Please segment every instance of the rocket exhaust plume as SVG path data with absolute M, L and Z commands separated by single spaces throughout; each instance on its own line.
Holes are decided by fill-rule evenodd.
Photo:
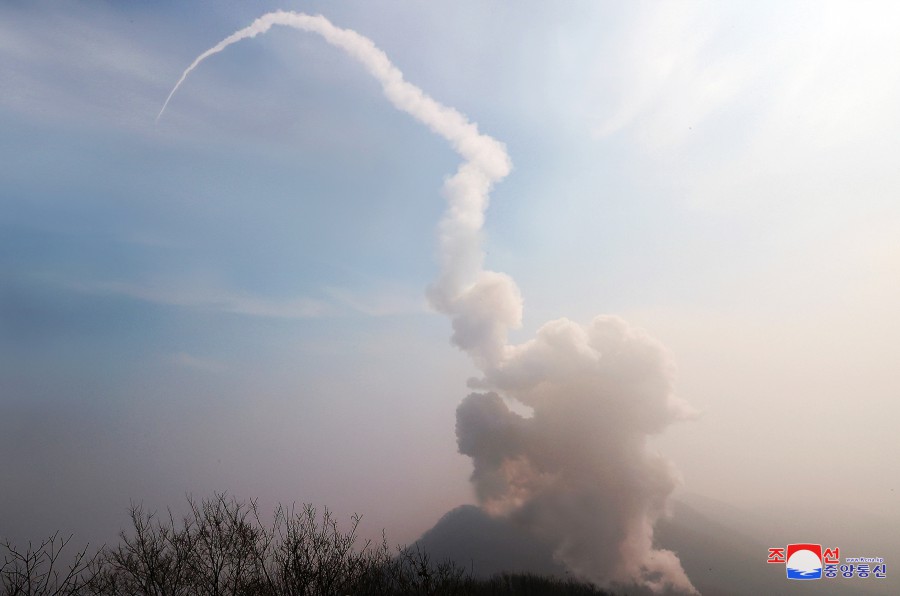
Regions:
M 244 39 L 253 38 L 277 24 L 315 33 L 356 60 L 380 83 L 386 99 L 448 141 L 464 161 L 442 187 L 448 207 L 439 225 L 440 274 L 426 291 L 431 305 L 451 318 L 454 344 L 468 353 L 484 376 L 468 383 L 478 391 L 467 396 L 457 410 L 456 430 L 460 452 L 474 459 L 472 480 L 479 503 L 490 513 L 506 517 L 555 545 L 555 556 L 573 572 L 600 585 L 637 584 L 659 591 L 695 592 L 674 552 L 653 548 L 653 524 L 666 511 L 666 502 L 678 478 L 668 462 L 648 448 L 647 439 L 692 411 L 672 394 L 672 367 L 662 346 L 616 317 L 599 316 L 585 327 L 564 318 L 546 323 L 538 330 L 536 338 L 518 346 L 507 344 L 508 330 L 521 326 L 522 300 L 517 284 L 508 275 L 484 269 L 481 234 L 491 188 L 511 171 L 511 163 L 503 144 L 481 132 L 463 114 L 434 100 L 408 81 L 372 41 L 354 31 L 336 27 L 323 16 L 279 11 L 266 14 L 201 54 L 182 74 L 157 116 L 158 122 L 178 88 L 203 60 Z M 509 410 L 503 398 L 530 406 L 535 414 L 529 419 Z

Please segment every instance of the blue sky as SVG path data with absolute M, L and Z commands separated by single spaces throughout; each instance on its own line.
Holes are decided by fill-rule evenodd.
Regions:
M 437 274 L 435 228 L 444 207 L 439 188 L 459 159 L 442 141 L 390 105 L 362 68 L 317 38 L 284 29 L 235 46 L 203 63 L 174 98 L 158 125 L 153 120 L 181 72 L 198 54 L 270 8 L 319 13 L 374 40 L 411 81 L 506 144 L 515 169 L 493 192 L 485 229 L 488 266 L 514 276 L 525 298 L 524 328 L 512 337 L 523 342 L 546 320 L 564 316 L 583 322 L 600 313 L 617 313 L 664 341 L 680 366 L 679 394 L 705 413 L 659 438 L 658 446 L 682 472 L 686 490 L 745 505 L 818 498 L 888 515 L 899 485 L 897 458 L 900 227 L 898 13 L 891 3 L 567 3 L 253 3 L 37 3 L 8 3 L 0 9 L 0 444 L 0 511 L 22 512 L 0 532 L 25 537 L 68 526 L 93 540 L 108 540 L 120 527 L 130 498 L 161 507 L 215 489 L 268 501 L 313 501 L 365 516 L 403 541 L 414 538 L 450 507 L 469 500 L 469 459 L 455 453 L 454 412 L 474 368 L 449 342 L 450 324 L 425 303 L 424 290 Z M 802 446 L 816 455 L 789 483 Z M 836 479 L 855 486 L 854 493 L 834 491 Z

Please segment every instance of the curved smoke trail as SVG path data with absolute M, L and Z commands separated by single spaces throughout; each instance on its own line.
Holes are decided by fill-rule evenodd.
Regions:
M 457 410 L 457 434 L 460 451 L 474 458 L 473 484 L 483 508 L 497 515 L 504 515 L 556 544 L 556 556 L 577 574 L 601 584 L 635 583 L 657 590 L 695 591 L 673 552 L 653 548 L 653 523 L 665 513 L 666 501 L 676 483 L 676 474 L 666 460 L 649 450 L 646 438 L 689 414 L 689 408 L 672 394 L 671 366 L 660 344 L 615 317 L 599 316 L 587 328 L 563 318 L 541 326 L 535 339 L 520 345 L 507 345 L 508 331 L 521 325 L 522 300 L 518 287 L 508 275 L 484 269 L 481 234 L 491 188 L 508 174 L 512 164 L 502 143 L 482 133 L 463 114 L 434 100 L 408 81 L 372 41 L 354 31 L 336 27 L 324 17 L 278 10 L 264 15 L 198 56 L 177 81 L 156 118 L 158 122 L 178 88 L 201 62 L 237 42 L 265 33 L 275 24 L 317 34 L 361 63 L 380 83 L 387 100 L 448 141 L 464 161 L 442 187 L 449 206 L 439 225 L 440 274 L 427 291 L 432 306 L 451 317 L 454 343 L 469 354 L 484 376 L 469 383 L 486 392 L 470 394 Z M 534 416 L 526 419 L 509 410 L 500 395 L 533 407 Z
M 258 18 L 249 26 L 234 33 L 200 55 L 184 72 L 171 92 L 157 117 L 158 121 L 172 97 L 190 73 L 207 58 L 242 40 L 267 32 L 274 25 L 282 25 L 318 34 L 331 44 L 341 49 L 361 63 L 381 84 L 385 95 L 396 108 L 409 114 L 446 140 L 465 161 L 454 175 L 445 182 L 443 190 L 450 206 L 440 225 L 441 274 L 429 290 L 429 298 L 435 308 L 453 317 L 454 341 L 482 364 L 495 363 L 501 355 L 508 329 L 519 326 L 521 321 L 521 300 L 518 289 L 510 277 L 499 273 L 484 271 L 480 237 L 490 188 L 510 172 L 511 162 L 502 143 L 479 132 L 477 126 L 456 110 L 440 104 L 417 87 L 405 81 L 401 72 L 371 40 L 353 31 L 336 27 L 324 17 L 291 12 L 277 11 Z M 470 307 L 471 303 L 487 298 L 503 304 L 503 313 Z

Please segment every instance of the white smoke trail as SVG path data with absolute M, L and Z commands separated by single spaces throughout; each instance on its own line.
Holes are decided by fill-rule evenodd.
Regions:
M 448 141 L 464 161 L 442 189 L 449 206 L 439 225 L 440 274 L 427 293 L 433 307 L 451 317 L 454 343 L 470 355 L 485 377 L 472 383 L 491 392 L 472 394 L 464 400 L 457 411 L 457 432 L 460 451 L 474 458 L 475 470 L 472 479 L 483 507 L 499 515 L 506 515 L 554 542 L 557 556 L 575 572 L 598 583 L 636 583 L 655 589 L 671 588 L 689 592 L 694 590 L 673 553 L 652 548 L 653 523 L 663 513 L 676 479 L 667 462 L 647 450 L 646 439 L 686 413 L 688 408 L 672 396 L 668 366 L 660 346 L 614 317 L 599 317 L 586 329 L 564 319 L 544 324 L 536 339 L 518 346 L 507 345 L 508 331 L 521 325 L 522 300 L 518 287 L 508 275 L 484 269 L 481 236 L 490 189 L 510 172 L 511 162 L 502 143 L 478 131 L 478 127 L 455 109 L 444 106 L 410 83 L 371 40 L 351 30 L 338 28 L 324 17 L 277 10 L 262 16 L 201 54 L 182 74 L 157 116 L 158 122 L 178 88 L 201 62 L 237 42 L 266 32 L 277 24 L 317 34 L 361 63 L 380 82 L 387 100 Z M 533 407 L 534 417 L 526 420 L 508 410 L 498 393 Z
M 449 203 L 447 212 L 440 225 L 441 272 L 438 279 L 429 290 L 429 298 L 435 308 L 453 317 L 454 342 L 469 352 L 480 365 L 494 364 L 501 357 L 507 330 L 521 325 L 521 299 L 518 288 L 507 275 L 482 270 L 483 256 L 480 236 L 491 187 L 509 173 L 512 165 L 503 144 L 489 136 L 479 133 L 477 126 L 456 110 L 440 104 L 417 87 L 405 81 L 401 72 L 371 40 L 351 30 L 338 28 L 321 15 L 313 16 L 300 13 L 277 11 L 261 16 L 249 26 L 234 33 L 200 55 L 184 72 L 170 93 L 157 118 L 157 122 L 175 93 L 190 73 L 204 60 L 233 44 L 266 32 L 274 25 L 282 25 L 318 34 L 331 44 L 343 50 L 362 64 L 381 84 L 385 95 L 396 108 L 409 114 L 446 140 L 465 161 L 454 175 L 445 182 L 443 191 Z

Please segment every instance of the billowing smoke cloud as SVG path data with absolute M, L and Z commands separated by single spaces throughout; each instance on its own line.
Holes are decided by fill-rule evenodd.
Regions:
M 360 62 L 380 83 L 390 102 L 448 141 L 464 161 L 442 189 L 449 206 L 439 225 L 440 275 L 427 291 L 432 306 L 451 317 L 454 343 L 469 354 L 484 376 L 469 383 L 482 392 L 469 395 L 457 409 L 457 432 L 460 451 L 474 459 L 473 483 L 480 503 L 490 513 L 507 517 L 555 545 L 555 556 L 577 574 L 601 584 L 634 583 L 655 589 L 694 591 L 674 553 L 653 548 L 653 523 L 665 512 L 666 500 L 676 484 L 676 475 L 668 462 L 648 448 L 647 437 L 689 413 L 689 408 L 672 395 L 671 366 L 661 345 L 615 317 L 599 316 L 586 328 L 563 318 L 543 325 L 534 339 L 521 345 L 507 344 L 508 331 L 521 325 L 522 300 L 518 287 L 508 275 L 484 269 L 481 235 L 491 187 L 507 175 L 512 166 L 503 144 L 484 134 L 460 112 L 439 103 L 410 83 L 371 40 L 351 30 L 338 28 L 321 16 L 279 11 L 264 15 L 203 53 L 187 68 L 167 98 L 157 121 L 184 80 L 202 61 L 234 43 L 264 33 L 276 24 L 316 33 Z M 534 415 L 527 419 L 509 410 L 503 398 L 531 406 Z
M 675 487 L 676 475 L 668 462 L 648 448 L 647 438 L 691 411 L 672 394 L 672 367 L 661 345 L 615 316 L 597 316 L 586 328 L 563 318 L 543 325 L 534 340 L 509 348 L 502 363 L 486 370 L 484 378 L 475 383 L 491 392 L 470 394 L 457 409 L 457 433 L 460 451 L 474 459 L 475 467 L 472 478 L 479 501 L 489 512 L 507 516 L 557 546 L 556 555 L 571 571 L 600 583 L 637 583 L 655 590 L 671 589 L 689 592 L 693 589 L 674 553 L 653 548 L 653 523 L 666 512 L 666 499 Z M 532 407 L 534 416 L 526 419 L 511 411 L 500 395 Z

